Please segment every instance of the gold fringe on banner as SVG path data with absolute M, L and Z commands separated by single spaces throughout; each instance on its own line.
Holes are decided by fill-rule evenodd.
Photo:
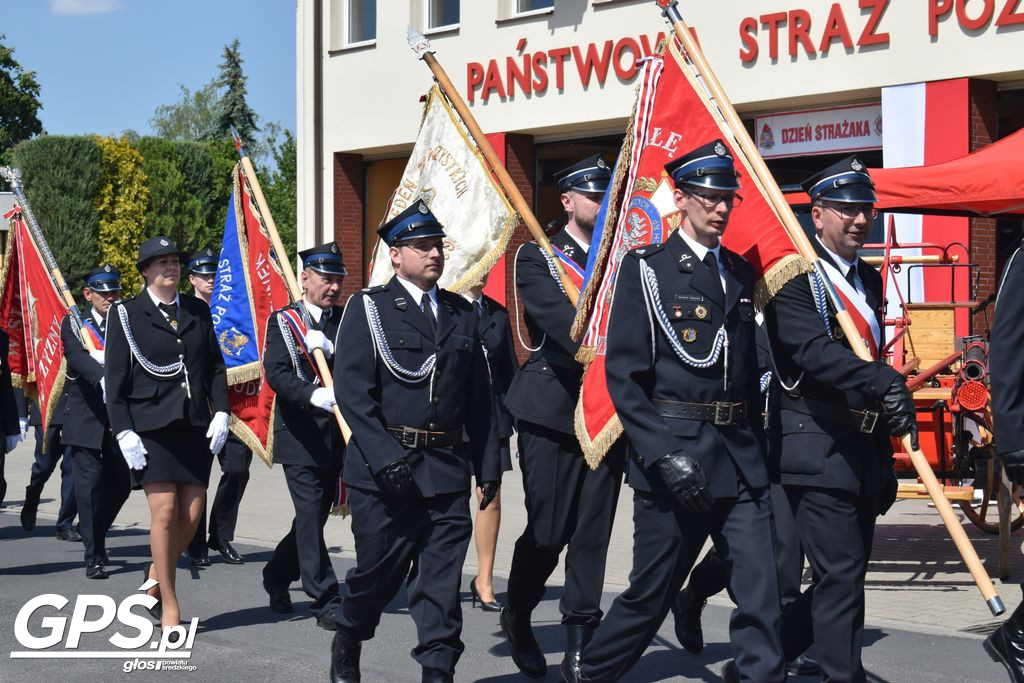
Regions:
M 612 416 L 593 440 L 588 437 L 583 413 L 582 400 L 577 402 L 574 414 L 574 425 L 577 437 L 586 462 L 590 468 L 596 470 L 612 446 L 622 434 L 623 430 L 617 414 Z
M 811 271 L 810 265 L 800 254 L 789 254 L 769 269 L 761 279 L 755 284 L 755 304 L 759 310 L 763 310 L 771 299 L 778 293 L 787 282 L 800 275 Z
M 233 367 L 227 369 L 227 382 L 229 386 L 260 380 L 263 376 L 263 370 L 261 361 L 256 361 L 240 366 Z
M 274 422 L 276 407 L 276 396 L 270 412 L 268 435 L 266 449 L 260 442 L 257 436 L 234 414 L 230 414 L 229 430 L 257 455 L 271 469 L 273 465 L 273 444 Z

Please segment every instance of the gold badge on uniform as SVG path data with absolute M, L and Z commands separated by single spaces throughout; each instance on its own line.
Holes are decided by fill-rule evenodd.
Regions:
M 683 341 L 687 343 L 691 343 L 695 341 L 697 335 L 696 331 L 692 328 L 686 328 L 682 330 L 681 336 Z
M 709 312 L 707 308 L 702 305 L 697 305 L 694 310 L 694 314 L 697 319 L 703 320 L 707 318 Z

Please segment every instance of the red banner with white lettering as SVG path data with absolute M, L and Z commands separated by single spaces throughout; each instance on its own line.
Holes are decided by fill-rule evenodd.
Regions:
M 598 248 L 588 266 L 587 283 L 581 294 L 573 334 L 585 333 L 578 359 L 587 364 L 575 417 L 576 433 L 589 464 L 595 468 L 622 431 L 608 392 L 605 371 L 606 333 L 617 271 L 623 255 L 632 249 L 663 241 L 681 224 L 682 216 L 673 199 L 674 183 L 663 167 L 670 161 L 717 138 L 732 139 L 724 123 L 712 114 L 701 95 L 701 85 L 682 56 L 671 46 L 667 56 L 655 55 L 648 59 L 638 84 L 636 105 L 608 193 L 607 204 L 599 213 L 594 235 Z M 807 269 L 749 168 L 735 146 L 731 145 L 745 200 L 733 210 L 722 244 L 746 258 L 756 270 L 758 303 L 763 305 L 792 277 Z
M 272 311 L 290 303 L 289 295 L 266 228 L 240 164 L 233 170 L 233 191 L 227 217 L 211 306 L 219 344 L 227 365 L 232 432 L 268 464 L 272 464 L 273 417 L 275 394 L 263 376 L 262 359 L 266 336 L 266 325 Z
M 40 412 L 44 434 L 63 388 L 64 378 L 64 356 L 60 333 L 61 322 L 69 310 L 56 286 L 19 210 L 17 206 L 4 216 L 10 223 L 0 296 L 0 324 L 10 337 L 10 361 L 13 383 L 24 387 L 26 394 L 36 399 Z

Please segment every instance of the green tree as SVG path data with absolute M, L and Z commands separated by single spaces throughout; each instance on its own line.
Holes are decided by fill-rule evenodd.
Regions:
M 42 107 L 39 100 L 40 88 L 34 71 L 25 71 L 13 56 L 14 49 L 5 46 L 2 41 L 7 37 L 0 32 L 0 160 L 9 159 L 8 153 L 17 143 L 43 133 L 42 125 L 38 117 L 38 112 Z
M 111 263 L 120 270 L 122 286 L 126 295 L 139 291 L 143 282 L 135 266 L 139 247 L 145 238 L 146 213 L 150 194 L 148 179 L 143 170 L 143 158 L 125 137 L 118 139 L 96 136 L 102 155 L 102 181 L 94 203 L 100 220 L 98 231 L 100 251 L 100 260 Z
M 297 180 L 296 147 L 295 139 L 290 130 L 283 129 L 283 138 L 279 141 L 274 137 L 267 141 L 276 167 L 268 176 L 263 186 L 265 196 L 282 241 L 288 253 L 288 258 L 294 263 L 297 246 Z
M 180 97 L 177 102 L 161 105 L 156 109 L 153 116 L 150 120 L 150 124 L 159 137 L 180 141 L 198 141 L 210 139 L 218 135 L 218 116 L 219 98 L 217 82 L 211 81 L 193 93 L 184 84 L 179 84 Z
M 253 147 L 259 144 L 256 134 L 260 129 L 258 122 L 259 118 L 246 101 L 247 88 L 245 75 L 242 68 L 244 62 L 240 53 L 240 41 L 236 38 L 231 44 L 225 46 L 219 75 L 215 82 L 217 86 L 224 89 L 217 108 L 217 131 L 221 136 L 230 137 L 232 129 L 239 134 L 247 147 Z
M 30 206 L 39 223 L 59 267 L 72 290 L 80 290 L 75 281 L 97 265 L 100 252 L 98 244 L 99 216 L 95 204 L 103 177 L 103 156 L 96 138 L 89 136 L 55 136 L 43 135 L 20 143 L 13 150 L 13 163 L 22 171 L 22 179 Z

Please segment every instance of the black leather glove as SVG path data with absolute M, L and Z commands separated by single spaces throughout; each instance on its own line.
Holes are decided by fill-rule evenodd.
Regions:
M 897 497 L 898 489 L 898 480 L 892 468 L 888 467 L 882 469 L 878 499 L 878 515 L 885 515 L 894 503 Z
M 403 497 L 412 494 L 415 488 L 411 469 L 406 459 L 399 459 L 382 468 L 378 474 L 378 483 L 383 492 L 396 496 Z
M 913 450 L 919 450 L 918 429 L 916 418 L 916 410 L 911 393 L 906 386 L 905 379 L 900 377 L 890 385 L 881 399 L 882 412 L 887 424 L 889 433 L 900 438 L 909 434 Z
M 1016 484 L 1024 484 L 1024 448 L 1018 450 L 1000 454 L 1002 460 L 1003 466 L 1010 481 Z
M 691 512 L 708 512 L 715 500 L 707 491 L 707 480 L 702 467 L 695 459 L 681 451 L 676 451 L 658 460 L 656 464 L 663 481 L 670 492 L 683 508 Z
M 485 510 L 498 494 L 500 487 L 500 481 L 486 481 L 479 484 L 482 492 L 482 498 L 479 507 L 480 510 Z

